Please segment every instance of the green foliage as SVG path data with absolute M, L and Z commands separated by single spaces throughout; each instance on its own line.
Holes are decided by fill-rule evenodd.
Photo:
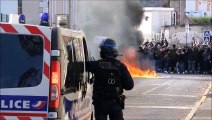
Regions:
M 212 17 L 191 17 L 191 18 L 196 24 L 205 25 L 212 25 Z

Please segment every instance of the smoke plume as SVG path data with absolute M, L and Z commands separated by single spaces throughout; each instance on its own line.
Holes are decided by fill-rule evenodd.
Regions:
M 138 31 L 137 28 L 141 23 L 142 18 L 143 16 L 143 12 L 142 7 L 139 0 L 118 0 L 114 1 L 104 0 L 80 0 L 79 3 L 79 20 L 80 20 L 79 24 L 80 26 L 84 31 L 88 41 L 88 45 L 89 49 L 94 57 L 98 58 L 99 54 L 98 47 L 98 40 L 93 40 L 97 36 L 104 36 L 112 38 L 117 42 L 119 48 L 119 52 L 120 52 L 127 48 L 132 47 L 136 49 L 137 49 L 140 44 L 142 43 L 143 39 L 141 31 Z M 86 16 L 83 19 L 82 16 Z

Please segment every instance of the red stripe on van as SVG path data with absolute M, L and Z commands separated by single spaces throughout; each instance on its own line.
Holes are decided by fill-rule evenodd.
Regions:
M 1 26 L 2 28 L 5 32 L 17 33 L 16 29 L 11 25 L 9 24 L 0 24 L 0 28 Z
M 45 48 L 48 52 L 49 54 L 50 52 L 50 40 L 48 40 L 48 38 L 40 31 L 38 27 L 34 26 L 29 26 L 25 25 L 26 28 L 33 34 L 39 34 L 43 36 L 44 38 L 45 44 Z
M 11 113 L 5 112 L 0 112 L 0 116 L 23 116 L 28 117 L 26 116 L 33 117 L 47 117 L 47 114 L 45 113 L 13 113 L 9 112 Z
M 48 79 L 50 78 L 49 67 L 46 63 L 45 61 L 44 64 L 44 73 Z
M 7 120 L 2 116 L 0 116 L 0 120 Z
M 33 120 L 29 117 L 18 117 L 19 120 Z

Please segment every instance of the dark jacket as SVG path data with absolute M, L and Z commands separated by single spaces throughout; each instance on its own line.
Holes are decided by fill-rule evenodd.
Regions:
M 122 86 L 123 89 L 127 90 L 131 90 L 134 86 L 134 82 L 126 66 L 118 60 L 116 59 L 105 59 L 105 60 L 110 62 L 110 61 L 119 63 L 119 66 L 117 66 L 119 70 L 120 74 L 120 78 Z M 97 75 L 104 74 L 103 72 L 102 74 L 100 70 L 99 63 L 102 59 L 103 60 L 102 58 L 101 60 L 95 61 L 91 61 L 87 63 L 87 70 L 92 73 L 96 76 Z
M 87 70 L 92 73 L 94 74 L 94 78 L 93 95 L 93 99 L 96 99 L 99 93 L 100 94 L 108 94 L 112 93 L 110 94 L 117 92 L 113 90 L 118 88 L 117 96 L 121 95 L 123 93 L 123 89 L 127 90 L 131 90 L 134 86 L 134 82 L 126 66 L 118 60 L 116 59 L 107 58 L 105 59 L 101 59 L 97 61 L 88 62 L 87 65 Z M 108 84 L 108 80 L 109 80 L 111 76 L 109 75 L 114 74 L 114 79 L 115 77 L 119 78 L 116 82 L 116 84 Z M 100 96 L 102 95 L 99 95 Z M 108 95 L 109 96 L 111 95 Z

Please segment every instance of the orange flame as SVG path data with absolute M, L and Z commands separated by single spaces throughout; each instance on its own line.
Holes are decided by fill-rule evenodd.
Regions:
M 135 49 L 131 48 L 130 48 L 126 50 L 125 49 L 123 57 L 121 61 L 127 66 L 128 70 L 130 73 L 132 77 L 139 77 L 152 78 L 156 78 L 157 76 L 157 75 L 155 70 L 148 68 L 150 69 L 142 70 L 140 69 L 138 63 L 137 64 L 138 58 L 137 53 Z
M 123 63 L 127 66 L 129 73 L 130 71 L 130 73 L 132 77 L 142 77 L 149 78 L 153 78 L 157 77 L 156 72 L 157 71 L 149 69 L 145 70 L 142 70 L 136 66 L 130 65 L 126 63 Z

